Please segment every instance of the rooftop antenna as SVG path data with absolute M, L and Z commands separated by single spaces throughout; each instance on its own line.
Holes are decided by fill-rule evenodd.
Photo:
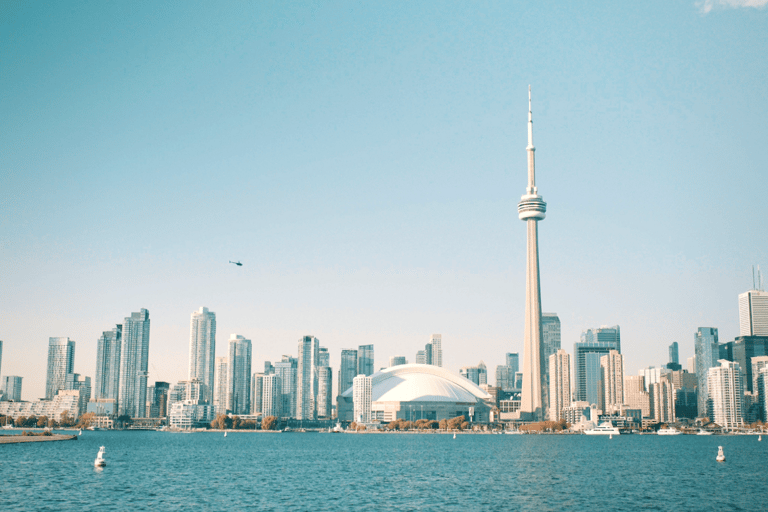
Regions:
M 755 266 L 753 265 L 752 264 L 753 281 L 753 285 L 752 289 L 754 290 L 758 289 L 756 288 L 755 273 Z

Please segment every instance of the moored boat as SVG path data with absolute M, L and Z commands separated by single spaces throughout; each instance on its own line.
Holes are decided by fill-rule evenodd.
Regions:
M 584 434 L 589 435 L 620 435 L 619 429 L 613 425 L 610 421 L 606 421 L 595 427 L 590 429 L 584 430 Z
M 666 427 L 668 428 L 663 428 L 658 430 L 657 433 L 659 435 L 680 435 L 681 433 L 680 431 L 673 427 Z

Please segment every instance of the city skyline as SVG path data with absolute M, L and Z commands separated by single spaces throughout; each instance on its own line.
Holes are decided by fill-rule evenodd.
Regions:
M 291 5 L 183 8 L 101 6 L 13 4 L 0 24 L 6 72 L 0 79 L 5 93 L 0 124 L 7 149 L 2 156 L 3 251 L 0 332 L 3 348 L 2 375 L 24 376 L 23 398 L 44 397 L 47 339 L 66 336 L 78 342 L 73 371 L 95 378 L 98 338 L 127 312 L 145 308 L 153 315 L 149 381 L 177 382 L 186 378 L 190 312 L 203 305 L 218 313 L 218 332 L 242 334 L 253 341 L 253 361 L 275 360 L 309 332 L 323 341 L 338 369 L 340 349 L 372 343 L 377 349 L 376 370 L 396 353 L 411 358 L 433 332 L 442 332 L 443 366 L 453 372 L 482 358 L 493 369 L 509 351 L 523 353 L 525 254 L 521 226 L 510 207 L 523 168 L 525 89 L 531 83 L 536 94 L 540 181 L 550 203 L 541 257 L 543 310 L 559 313 L 562 345 L 569 349 L 585 328 L 620 324 L 627 370 L 665 363 L 668 344 L 678 341 L 681 361 L 693 356 L 693 335 L 700 326 L 717 327 L 722 342 L 739 334 L 738 297 L 752 286 L 752 269 L 768 252 L 764 216 L 768 93 L 764 82 L 767 9 L 713 5 L 705 11 L 692 2 L 619 5 L 590 11 L 570 4 L 556 10 L 495 3 L 438 10 L 422 5 L 321 6 L 313 10 Z M 112 26 L 130 26 L 133 37 L 117 38 Z M 722 201 L 724 186 L 738 195 L 738 201 Z M 221 337 L 216 356 L 226 355 Z

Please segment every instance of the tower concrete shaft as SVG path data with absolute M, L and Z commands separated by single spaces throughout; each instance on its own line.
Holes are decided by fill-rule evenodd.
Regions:
M 541 317 L 542 319 L 538 243 L 538 221 L 545 219 L 546 204 L 538 193 L 535 184 L 535 148 L 533 144 L 533 130 L 530 85 L 529 88 L 528 144 L 526 149 L 528 157 L 528 186 L 518 205 L 519 218 L 527 223 L 527 261 L 523 377 L 521 401 L 521 418 L 535 420 L 544 419 L 542 399 L 543 380 L 542 368 L 545 363 L 542 360 L 543 351 Z

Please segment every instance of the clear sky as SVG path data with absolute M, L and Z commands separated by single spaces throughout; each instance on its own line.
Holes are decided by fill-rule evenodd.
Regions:
M 2 374 L 23 376 L 23 399 L 44 396 L 48 337 L 68 336 L 76 341 L 75 371 L 95 378 L 96 339 L 133 311 L 150 310 L 150 380 L 176 381 L 187 376 L 190 313 L 204 305 L 218 315 L 217 355 L 225 355 L 228 336 L 235 332 L 253 340 L 254 367 L 295 352 L 300 335 L 316 335 L 338 369 L 340 349 L 374 343 L 377 370 L 393 355 L 405 355 L 410 363 L 432 333 L 442 333 L 445 366 L 452 370 L 484 360 L 491 374 L 507 352 L 522 352 L 525 275 L 525 226 L 515 208 L 526 187 L 527 86 L 532 85 L 538 187 L 549 207 L 539 230 L 543 310 L 560 314 L 563 346 L 570 353 L 583 328 L 620 324 L 627 373 L 667 362 L 667 345 L 678 340 L 682 359 L 691 356 L 697 326 L 719 327 L 721 342 L 738 335 L 737 295 L 752 287 L 752 265 L 762 263 L 768 273 L 768 57 L 768 0 L 646 1 L 642 2 L 108 2 L 3 2 L 0 24 L 0 339 L 4 341 Z

